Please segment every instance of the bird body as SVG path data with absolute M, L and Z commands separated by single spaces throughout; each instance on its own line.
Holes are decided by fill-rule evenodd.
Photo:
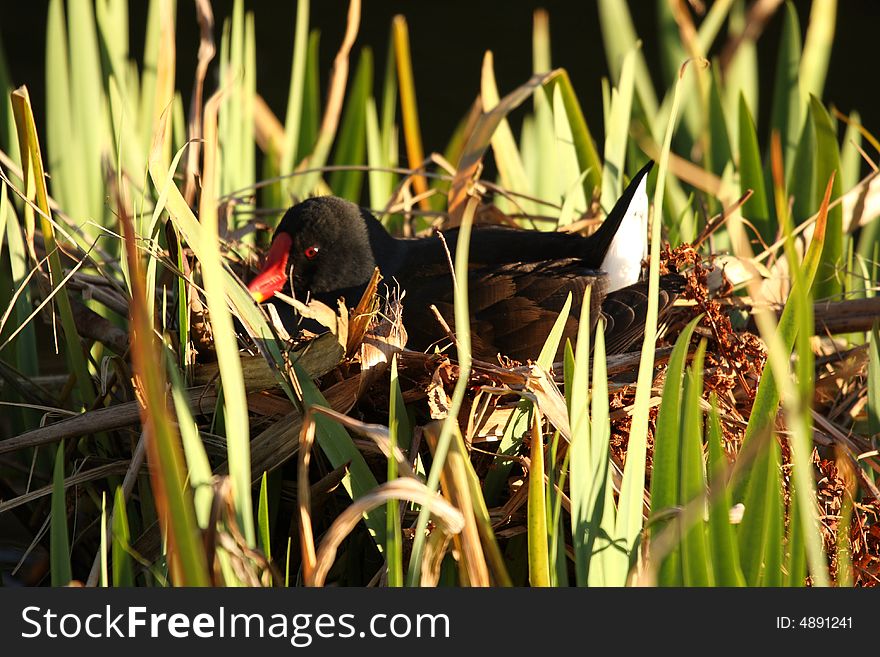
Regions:
M 472 351 L 478 358 L 491 359 L 500 353 L 520 361 L 536 357 L 570 293 L 573 298 L 573 310 L 562 335 L 573 338 L 577 331 L 578 310 L 586 288 L 591 287 L 591 325 L 605 315 L 608 353 L 625 350 L 642 334 L 647 303 L 647 284 L 638 282 L 646 235 L 637 235 L 647 213 L 645 182 L 650 164 L 639 172 L 598 231 L 589 237 L 559 232 L 541 232 L 496 226 L 472 228 L 469 249 L 468 300 L 471 319 Z M 450 259 L 454 260 L 458 241 L 458 228 L 429 238 L 394 238 L 369 211 L 336 197 L 316 197 L 290 208 L 277 227 L 264 267 L 248 287 L 257 301 L 266 301 L 292 284 L 294 297 L 317 299 L 332 306 L 342 297 L 351 306 L 359 300 L 377 266 L 387 284 L 399 286 L 404 292 L 404 321 L 411 348 L 426 349 L 446 337 L 430 306 L 434 304 L 447 323 L 454 327 L 453 288 Z M 682 281 L 669 277 L 661 288 L 661 308 L 667 306 Z M 291 311 L 276 305 L 282 318 Z

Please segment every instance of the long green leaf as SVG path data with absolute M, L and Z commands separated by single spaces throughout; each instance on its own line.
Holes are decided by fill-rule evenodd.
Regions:
M 712 565 L 716 586 L 741 587 L 745 584 L 741 568 L 734 528 L 730 522 L 730 511 L 731 505 L 726 474 L 728 469 L 727 458 L 724 452 L 723 441 L 717 398 L 713 392 L 711 398 L 711 410 L 708 423 L 707 438 L 709 453 L 709 486 L 713 499 L 710 506 L 708 523 Z
M 781 135 L 783 148 L 783 160 L 786 166 L 786 172 L 789 172 L 793 163 L 803 119 L 803 104 L 800 92 L 799 79 L 799 69 L 801 58 L 801 43 L 800 28 L 796 10 L 793 3 L 789 1 L 785 7 L 783 29 L 779 47 L 773 88 L 774 92 L 771 111 L 771 129 Z
M 334 159 L 336 165 L 361 165 L 365 162 L 366 142 L 366 106 L 373 84 L 373 62 L 372 51 L 368 48 L 364 48 L 357 66 L 352 86 L 347 99 L 340 126 Z M 330 187 L 336 195 L 359 203 L 362 183 L 364 175 L 362 171 L 352 170 L 333 171 L 329 178 Z
M 642 512 L 645 482 L 645 464 L 647 445 L 648 417 L 657 333 L 661 221 L 657 214 L 663 206 L 672 137 L 676 123 L 680 99 L 681 76 L 676 85 L 670 115 L 659 160 L 658 175 L 653 207 L 655 215 L 652 225 L 647 313 L 644 338 L 641 353 L 635 400 L 626 461 L 619 499 L 615 536 L 621 548 L 616 558 L 629 567 L 643 524 Z
M 27 179 L 25 187 L 26 195 L 35 197 L 40 216 L 40 227 L 48 256 L 50 278 L 53 287 L 61 285 L 62 271 L 49 204 L 40 145 L 27 87 L 21 87 L 12 93 L 12 101 L 21 152 L 20 153 L 24 174 Z M 76 327 L 66 287 L 61 286 L 55 297 L 66 344 L 66 355 L 71 373 L 75 376 L 81 402 L 88 406 L 93 405 L 95 393 L 83 350 Z M 26 212 L 32 211 L 28 205 Z
M 392 455 L 388 459 L 388 468 L 387 481 L 391 481 L 398 476 L 397 460 L 392 456 L 399 446 L 401 434 L 406 434 L 408 443 L 408 422 L 398 375 L 397 356 L 392 357 L 390 380 L 389 409 L 389 419 L 388 423 L 390 450 Z M 388 587 L 400 587 L 404 586 L 402 551 L 402 537 L 399 500 L 388 500 L 386 511 L 386 519 L 387 523 L 385 553 L 387 568 Z
M 832 188 L 832 199 L 838 199 L 842 193 L 840 178 L 840 155 L 836 132 L 830 116 L 820 101 L 814 96 L 809 100 L 814 123 L 816 142 L 816 185 L 817 201 L 821 201 L 827 181 L 834 175 L 834 184 Z M 833 298 L 840 294 L 842 286 L 843 255 L 844 249 L 843 212 L 841 204 L 829 208 L 824 246 L 814 289 L 815 299 Z
M 651 510 L 654 515 L 670 510 L 677 505 L 681 497 L 679 493 L 681 462 L 682 419 L 681 415 L 682 383 L 690 340 L 700 317 L 692 320 L 681 333 L 677 339 L 667 366 L 661 402 L 657 416 L 654 440 L 654 451 L 651 484 Z M 661 564 L 657 583 L 661 586 L 681 586 L 682 576 L 680 551 L 677 546 Z M 654 520 L 651 526 L 651 536 L 656 535 L 668 522 Z
M 755 125 L 744 96 L 741 96 L 739 102 L 739 119 L 738 123 L 739 143 L 739 168 L 741 193 L 752 190 L 753 194 L 743 207 L 742 214 L 758 228 L 763 239 L 767 242 L 772 242 L 775 238 L 775 227 L 771 221 L 769 206 Z
M 114 587 L 130 587 L 135 585 L 130 553 L 130 530 L 124 495 L 121 487 L 117 487 L 114 498 L 112 529 L 112 562 L 113 576 L 112 581 Z
M 703 455 L 703 421 L 700 403 L 702 392 L 702 372 L 706 343 L 704 339 L 698 348 L 691 367 L 688 372 L 681 406 L 682 432 L 680 500 L 682 505 L 704 496 L 706 489 L 706 479 Z M 681 555 L 684 586 L 712 587 L 714 581 L 714 574 L 710 558 L 706 524 L 702 512 L 691 526 L 683 528 Z
M 307 54 L 309 42 L 309 33 L 308 29 L 309 19 L 310 0 L 302 0 L 297 3 L 297 9 L 293 43 L 293 55 L 285 125 L 285 140 L 284 149 L 282 153 L 280 170 L 283 175 L 292 172 L 301 155 L 299 150 L 301 122 L 303 111 Z
M 533 421 L 528 489 L 527 521 L 528 527 L 529 578 L 531 587 L 546 587 L 550 585 L 550 574 L 547 532 L 547 510 L 544 477 L 544 446 L 542 436 L 542 429 L 536 413 Z
M 50 573 L 52 586 L 66 586 L 72 579 L 70 556 L 70 546 L 67 519 L 67 508 L 64 481 L 64 441 L 61 441 L 56 451 L 51 502 L 50 531 Z

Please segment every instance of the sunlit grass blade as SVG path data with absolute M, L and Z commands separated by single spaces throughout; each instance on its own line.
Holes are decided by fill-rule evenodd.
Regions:
M 624 168 L 631 116 L 635 76 L 635 60 L 638 49 L 638 44 L 624 56 L 618 83 L 611 93 L 610 110 L 611 122 L 606 127 L 601 203 L 608 212 L 623 192 L 624 176 Z
M 615 554 L 615 558 L 628 569 L 635 556 L 636 543 L 640 536 L 643 523 L 643 501 L 645 485 L 645 464 L 647 444 L 648 419 L 657 332 L 661 228 L 662 220 L 660 214 L 663 202 L 672 137 L 677 119 L 682 78 L 687 70 L 684 64 L 677 81 L 669 119 L 659 161 L 657 182 L 653 206 L 653 219 L 651 234 L 648 304 L 642 348 L 626 462 L 619 498 L 617 520 L 615 530 L 615 540 L 620 542 L 620 551 Z
M 591 519 L 590 496 L 593 485 L 594 468 L 592 457 L 589 406 L 590 305 L 591 289 L 587 286 L 581 306 L 570 388 L 566 384 L 566 392 L 570 395 L 569 410 L 569 422 L 571 427 L 570 464 L 570 485 L 572 536 L 574 552 L 576 581 L 578 586 L 586 586 L 590 572 L 592 555 L 591 547 L 595 536 L 591 534 Z
M 170 353 L 166 348 L 166 367 L 169 374 L 171 392 L 187 468 L 188 483 L 193 492 L 195 512 L 199 527 L 204 530 L 208 528 L 213 500 L 213 472 L 196 422 L 190 408 L 188 395 L 182 378 Z
M 627 52 L 631 51 L 636 44 L 637 37 L 630 12 L 626 0 L 599 0 L 598 5 L 600 27 L 601 27 L 608 66 L 614 84 L 619 84 L 623 60 Z M 640 50 L 635 63 L 635 87 L 645 114 L 649 117 L 657 116 L 658 101 L 644 56 Z
M 581 174 L 586 176 L 583 180 L 584 194 L 585 199 L 593 199 L 594 191 L 601 187 L 603 164 L 599 157 L 594 140 L 587 124 L 580 104 L 578 100 L 568 74 L 564 69 L 558 69 L 556 74 L 547 82 L 547 89 L 555 94 L 557 87 L 561 95 L 576 156 Z
M 833 200 L 839 198 L 842 193 L 840 178 L 840 156 L 835 127 L 828 112 L 819 100 L 814 95 L 810 100 L 810 107 L 814 122 L 816 142 L 816 169 L 815 173 L 817 201 L 825 191 L 821 186 L 834 174 L 834 182 L 831 192 Z M 813 290 L 815 299 L 833 298 L 840 294 L 842 287 L 843 256 L 844 250 L 843 214 L 842 207 L 838 204 L 828 209 L 825 241 L 816 281 Z
M 594 472 L 589 501 L 591 508 L 591 531 L 593 559 L 596 563 L 591 565 L 587 585 L 621 585 L 626 581 L 627 573 L 620 560 L 615 559 L 613 553 L 616 548 L 610 537 L 614 534 L 616 519 L 611 471 L 611 466 L 608 382 L 605 343 L 605 319 L 599 319 L 593 350 L 593 364 L 590 437 Z
M 742 573 L 734 528 L 730 521 L 730 511 L 731 505 L 727 478 L 728 464 L 723 445 L 723 438 L 717 398 L 713 392 L 711 399 L 711 409 L 708 420 L 706 433 L 709 455 L 708 481 L 710 489 L 710 504 L 708 525 L 712 564 L 716 586 L 744 586 L 745 582 Z
M 760 232 L 763 239 L 769 242 L 775 240 L 775 224 L 771 221 L 771 217 L 756 129 L 745 96 L 740 96 L 738 113 L 740 192 L 744 193 L 751 189 L 753 193 L 742 209 L 743 214 Z
M 737 117 L 740 98 L 744 99 L 750 113 L 754 116 L 759 108 L 759 73 L 757 49 L 755 41 L 745 35 L 747 27 L 745 0 L 735 0 L 730 12 L 730 18 L 728 24 L 728 38 L 742 38 L 742 39 L 732 58 L 722 70 L 725 82 L 723 93 L 724 104 L 728 118 L 732 144 L 740 143 Z
M 79 151 L 67 151 L 63 157 L 75 158 L 75 166 L 83 170 L 85 186 L 74 193 L 84 196 L 80 207 L 87 209 L 88 214 L 78 219 L 89 218 L 103 224 L 104 205 L 102 149 L 108 140 L 109 130 L 106 121 L 106 102 L 102 87 L 102 75 L 93 7 L 91 3 L 68 3 L 70 74 L 70 111 L 72 125 L 77 126 Z M 95 230 L 87 228 L 87 234 Z
M 296 166 L 303 173 L 290 179 L 290 192 L 297 198 L 302 198 L 315 190 L 321 180 L 319 169 L 325 165 L 336 136 L 345 95 L 348 77 L 350 54 L 360 27 L 361 13 L 361 0 L 350 0 L 345 31 L 341 44 L 334 59 L 324 111 L 313 148 L 306 158 Z
M 508 190 L 527 194 L 531 194 L 531 184 L 527 176 L 518 147 L 508 121 L 505 117 L 500 122 L 492 136 L 491 143 L 500 178 L 503 185 Z M 481 96 L 484 112 L 491 111 L 498 103 L 500 99 L 494 75 L 494 58 L 491 50 L 484 53 L 481 76 Z M 524 210 L 535 211 L 532 203 L 523 200 Z
M 706 346 L 704 339 L 698 348 L 691 367 L 687 373 L 681 407 L 682 428 L 681 439 L 682 443 L 681 458 L 680 503 L 685 504 L 706 494 L 706 477 L 703 456 L 703 414 L 700 404 L 702 389 L 702 371 Z M 706 522 L 702 512 L 690 527 L 683 527 L 681 551 L 683 582 L 685 586 L 707 587 L 714 585 L 714 575 L 709 548 Z
M 49 261 L 50 282 L 54 286 L 60 285 L 63 277 L 60 256 L 57 250 L 54 229 L 52 224 L 41 151 L 28 91 L 24 86 L 12 93 L 13 108 L 21 151 L 20 155 L 26 179 L 25 192 L 29 198 L 34 198 L 40 215 L 39 221 Z M 62 286 L 55 298 L 66 345 L 65 355 L 68 361 L 71 373 L 75 376 L 81 402 L 90 407 L 96 397 L 73 316 L 70 300 L 66 288 Z M 24 212 L 33 212 L 29 205 Z
M 280 173 L 285 174 L 292 172 L 300 156 L 299 148 L 300 130 L 303 111 L 307 54 L 307 50 L 309 43 L 309 18 L 310 0 L 302 0 L 296 4 L 296 20 L 293 41 L 293 54 L 285 124 L 285 143 L 281 158 Z
M 21 229 L 13 207 L 9 199 L 5 182 L 0 184 L 0 225 L 4 226 L 5 242 L 6 260 L 9 264 L 9 279 L 7 288 L 11 296 L 3 299 L 7 308 L 11 299 L 12 290 L 18 290 L 25 284 L 30 270 L 28 262 L 28 256 Z M 27 323 L 10 345 L 10 351 L 5 357 L 12 357 L 16 369 L 28 378 L 39 374 L 39 361 L 35 328 L 33 323 Z M 14 317 L 16 325 L 20 327 L 25 323 L 32 309 L 30 287 L 26 287 L 15 301 Z M 40 416 L 36 411 L 22 407 L 15 415 L 20 423 L 18 428 L 21 432 L 40 423 Z M 4 252 L 4 247 L 0 247 L 0 256 Z
M 754 436 L 768 428 L 776 414 L 780 397 L 779 389 L 772 368 L 764 372 L 759 384 L 743 443 L 744 449 L 751 441 Z M 800 268 L 804 286 L 809 288 L 815 278 L 825 237 L 825 230 L 831 187 L 828 188 L 817 218 L 814 234 Z M 794 304 L 786 304 L 778 324 L 779 337 L 786 353 L 790 353 L 794 345 L 797 328 Z
M 272 373 L 282 389 L 294 403 L 298 403 L 299 399 L 289 381 L 280 370 L 284 362 L 277 340 L 267 324 L 264 316 L 244 286 L 225 268 L 221 268 L 220 275 L 228 299 L 234 308 L 239 319 L 256 341 L 261 352 L 270 364 Z M 158 149 L 162 147 L 162 134 L 157 134 L 150 160 L 150 177 L 158 193 L 157 211 L 167 210 L 171 218 L 187 245 L 191 248 L 197 259 L 201 260 L 207 248 L 203 245 L 201 226 L 169 174 L 169 170 L 162 167 Z M 161 130 L 168 128 L 163 124 Z
M 668 363 L 660 408 L 658 412 L 654 440 L 654 451 L 651 484 L 651 515 L 660 514 L 675 507 L 681 498 L 679 490 L 681 478 L 682 404 L 684 366 L 686 361 L 690 339 L 700 318 L 696 318 L 690 322 L 677 339 Z M 680 586 L 682 582 L 681 550 L 676 546 L 660 565 L 658 580 L 659 586 Z M 669 522 L 653 520 L 650 529 L 652 536 L 658 534 Z
M 828 69 L 834 37 L 838 4 L 837 0 L 814 0 L 811 5 L 810 17 L 799 67 L 799 77 L 802 96 L 802 102 L 806 103 L 811 95 L 821 97 L 824 87 Z
M 387 569 L 387 581 L 389 587 L 400 587 L 404 585 L 402 550 L 402 537 L 400 513 L 400 504 L 395 500 L 391 500 L 387 503 L 386 514 L 387 524 L 385 554 Z M 392 454 L 399 445 L 401 433 L 409 434 L 408 422 L 398 375 L 397 357 L 393 356 L 391 365 L 388 426 L 389 430 L 390 447 Z M 389 457 L 387 481 L 391 481 L 398 476 L 397 459 Z
M 334 159 L 336 165 L 361 165 L 365 162 L 366 140 L 366 106 L 373 84 L 373 62 L 372 51 L 365 47 L 361 52 L 351 89 L 348 95 L 340 126 Z M 329 184 L 335 195 L 360 203 L 360 193 L 364 175 L 362 171 L 351 170 L 347 171 L 341 170 L 332 172 L 329 177 Z
M 467 285 L 469 264 L 468 264 L 471 229 L 478 202 L 478 197 L 470 196 L 464 209 L 456 245 L 454 268 L 457 282 L 454 289 L 454 310 L 459 366 L 459 373 L 450 403 L 447 418 L 443 423 L 434 454 L 434 458 L 426 484 L 428 490 L 432 492 L 437 490 L 454 432 L 458 430 L 458 414 L 467 391 L 472 361 L 470 335 L 470 322 Z M 408 586 L 417 586 L 421 580 L 422 561 L 427 523 L 430 509 L 424 504 L 419 512 L 408 572 Z
M 533 418 L 530 457 L 530 467 L 528 485 L 527 523 L 528 527 L 529 582 L 532 587 L 546 587 L 550 585 L 550 571 L 547 534 L 547 511 L 544 476 L 544 447 L 540 417 L 538 413 L 534 413 Z
M 405 145 L 410 168 L 416 169 L 422 165 L 424 158 L 421 133 L 409 41 L 409 33 L 406 19 L 401 15 L 396 15 L 392 22 L 392 29 L 399 90 L 401 112 Z M 424 194 L 428 188 L 426 179 L 421 176 L 415 176 L 413 182 L 416 194 Z M 429 209 L 426 200 L 421 203 L 422 209 Z
M 167 547 L 168 563 L 173 584 L 183 586 L 204 586 L 209 583 L 208 564 L 197 521 L 191 492 L 186 486 L 186 467 L 178 433 L 166 404 L 166 381 L 164 368 L 155 366 L 163 361 L 161 349 L 154 337 L 152 319 L 147 311 L 141 261 L 136 246 L 134 228 L 124 206 L 120 202 L 117 206 L 122 221 L 127 256 L 131 273 L 132 292 L 131 313 L 131 352 L 136 384 L 144 404 L 140 409 L 141 420 L 148 438 L 146 443 L 152 488 L 157 510 Z M 160 131 L 151 152 L 151 165 L 161 170 L 161 151 L 164 140 Z M 181 203 L 185 204 L 177 188 L 173 187 Z
M 784 160 L 787 174 L 793 163 L 803 119 L 803 109 L 804 105 L 801 95 L 799 81 L 799 70 L 801 59 L 801 43 L 800 28 L 797 12 L 792 2 L 787 2 L 783 11 L 784 17 L 783 28 L 778 50 L 771 111 L 771 129 L 779 133 L 782 140 Z
M 226 291 L 222 275 L 223 268 L 218 237 L 219 233 L 215 183 L 218 154 L 217 131 L 217 112 L 221 98 L 218 92 L 206 103 L 204 125 L 204 158 L 200 213 L 201 238 L 203 249 L 199 259 L 201 265 L 213 336 L 217 353 L 223 392 L 229 471 L 238 522 L 250 547 L 255 545 L 255 532 L 251 496 L 250 431 L 245 388 L 238 351 L 238 344 L 226 296 Z

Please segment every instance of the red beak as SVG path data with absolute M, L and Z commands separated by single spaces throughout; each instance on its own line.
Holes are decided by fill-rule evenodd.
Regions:
M 287 281 L 287 264 L 290 250 L 293 243 L 291 236 L 283 232 L 279 232 L 273 241 L 262 269 L 259 273 L 248 285 L 248 289 L 255 300 L 260 303 L 269 299 L 282 289 Z

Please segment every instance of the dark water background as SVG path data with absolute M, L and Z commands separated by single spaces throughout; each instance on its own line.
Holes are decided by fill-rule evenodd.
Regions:
M 485 49 L 494 51 L 496 76 L 502 95 L 526 80 L 531 74 L 532 11 L 541 6 L 549 11 L 553 65 L 568 69 L 595 139 L 604 143 L 600 79 L 608 75 L 595 0 L 504 1 L 500 0 L 364 0 L 361 27 L 351 62 L 353 72 L 361 46 L 371 45 L 375 56 L 375 84 L 379 93 L 392 17 L 401 12 L 408 20 L 421 124 L 426 152 L 443 149 L 452 131 L 479 92 L 480 66 Z M 880 132 L 880 88 L 877 41 L 880 30 L 880 0 L 839 0 L 835 42 L 823 99 L 845 112 L 859 109 L 864 125 L 874 133 Z M 256 16 L 258 90 L 280 118 L 284 118 L 289 84 L 296 3 L 264 0 L 244 3 Z M 45 26 L 48 2 L 0 4 L 0 35 L 15 84 L 27 84 L 39 118 L 42 114 L 44 91 Z M 312 0 L 310 26 L 321 30 L 322 92 L 343 33 L 348 3 L 344 0 Z M 186 107 L 195 67 L 199 33 L 192 1 L 179 0 L 177 22 L 177 88 L 183 92 Z M 782 23 L 781 9 L 772 19 L 759 42 L 760 90 L 759 134 L 766 135 L 777 50 Z M 655 0 L 629 0 L 630 9 L 656 83 L 660 79 Z M 147 2 L 132 2 L 130 6 L 131 53 L 142 53 Z M 231 15 L 233 0 L 214 0 L 217 47 L 223 19 Z M 811 2 L 796 0 L 802 31 L 806 30 Z M 515 130 L 520 117 L 511 117 Z

